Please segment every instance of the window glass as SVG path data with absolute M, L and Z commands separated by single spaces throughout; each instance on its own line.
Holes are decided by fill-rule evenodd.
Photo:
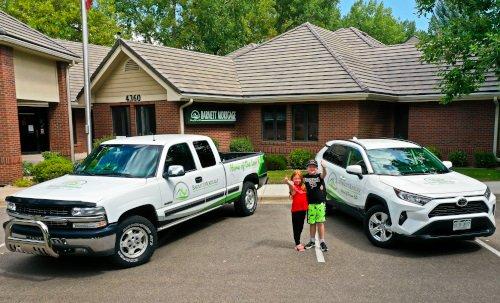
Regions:
M 437 174 L 441 174 L 449 172 L 449 171 L 440 160 L 424 148 L 385 148 L 383 149 L 376 149 L 368 150 L 367 154 L 375 173 L 385 175 L 414 175 Z
M 350 147 L 349 150 L 350 150 L 347 162 L 347 166 L 352 165 L 359 165 L 362 167 L 363 173 L 366 173 L 367 172 L 366 165 L 362 156 L 359 150 L 355 148 Z
M 343 168 L 345 168 L 347 163 L 348 147 L 342 145 L 336 144 L 335 144 L 330 147 L 330 152 L 331 158 L 330 162 L 334 164 Z
M 129 121 L 129 107 L 127 106 L 119 106 L 115 107 L 112 107 L 113 132 L 115 135 L 120 136 L 129 136 L 130 134 Z
M 136 117 L 137 133 L 139 136 L 143 135 L 147 135 L 156 134 L 155 105 L 147 105 L 145 106 L 136 106 Z
M 293 120 L 293 140 L 302 141 L 318 141 L 318 105 L 294 105 L 292 110 Z
M 201 165 L 203 168 L 213 166 L 217 163 L 216 162 L 212 149 L 207 141 L 195 141 L 193 144 L 200 161 Z
M 183 166 L 185 172 L 192 171 L 196 169 L 191 151 L 187 143 L 179 143 L 181 144 L 172 145 L 169 149 L 165 160 L 165 164 L 164 171 L 168 171 L 169 166 L 174 165 L 179 165 Z
M 286 139 L 286 106 L 267 106 L 262 108 L 262 123 L 263 131 L 262 129 L 263 140 L 277 140 L 281 141 Z

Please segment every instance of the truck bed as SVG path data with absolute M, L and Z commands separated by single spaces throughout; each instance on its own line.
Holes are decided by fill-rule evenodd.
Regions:
M 222 162 L 225 163 L 236 161 L 255 156 L 261 155 L 264 153 L 258 152 L 226 152 L 228 153 L 219 152 L 220 157 Z

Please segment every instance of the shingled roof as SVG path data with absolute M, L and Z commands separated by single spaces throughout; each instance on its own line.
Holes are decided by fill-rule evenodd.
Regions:
M 15 18 L 0 10 L 0 42 L 11 44 L 48 54 L 55 57 L 70 61 L 76 60 L 80 59 L 77 55 L 52 39 L 33 29 Z

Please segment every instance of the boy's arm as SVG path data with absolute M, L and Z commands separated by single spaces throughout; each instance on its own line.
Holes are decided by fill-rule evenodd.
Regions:
M 323 179 L 326 177 L 327 172 L 326 167 L 325 160 L 322 160 L 321 163 L 322 171 L 320 176 L 322 180 Z

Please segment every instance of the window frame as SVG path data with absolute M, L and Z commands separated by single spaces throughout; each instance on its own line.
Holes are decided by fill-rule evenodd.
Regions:
M 163 162 L 163 173 L 167 172 L 168 168 L 170 165 L 167 166 L 166 163 L 168 156 L 168 154 L 171 148 L 178 145 L 186 145 L 187 149 L 189 152 L 189 154 L 191 157 L 193 169 L 189 170 L 185 170 L 184 166 L 183 166 L 185 174 L 196 171 L 198 169 L 196 163 L 195 159 L 192 152 L 190 145 L 186 142 L 181 142 L 179 143 L 175 143 L 169 146 L 167 150 L 166 151 L 165 158 Z M 178 164 L 174 164 L 172 165 L 176 165 Z
M 111 106 L 112 125 L 112 129 L 113 133 L 114 134 L 118 136 L 127 136 L 127 137 L 131 135 L 130 106 L 126 106 L 120 105 L 122 106 Z M 115 127 L 115 118 L 114 111 L 120 109 L 124 109 L 126 114 L 126 133 L 124 134 L 117 134 Z
M 270 105 L 266 106 L 261 106 L 261 117 L 262 133 L 261 131 L 262 141 L 266 141 L 285 142 L 287 138 L 287 105 Z M 265 113 L 270 111 L 272 112 L 273 120 L 273 139 L 269 139 L 265 137 Z M 284 136 L 282 139 L 278 139 L 278 124 L 277 113 L 282 110 L 285 116 L 283 129 L 284 131 Z
M 217 163 L 217 161 L 213 150 L 210 144 L 207 140 L 199 140 L 197 141 L 193 141 L 193 146 L 196 153 L 202 169 L 205 168 L 209 168 L 215 166 Z M 213 164 L 206 166 L 204 166 L 204 161 L 203 163 L 202 158 L 198 152 L 197 144 L 204 144 L 202 143 L 206 143 L 206 147 L 210 150 L 210 155 L 211 155 L 213 160 Z
M 292 105 L 292 142 L 319 142 L 319 104 L 301 104 L 299 105 Z M 305 120 L 304 123 L 305 139 L 297 139 L 296 136 L 296 112 L 298 111 L 303 112 Z M 312 140 L 309 139 L 310 132 L 309 129 L 309 115 L 312 108 L 316 111 L 316 124 L 317 126 L 315 135 L 316 139 Z
M 146 104 L 142 105 L 137 105 L 135 106 L 136 124 L 136 132 L 138 136 L 140 136 L 156 134 L 156 109 L 154 104 Z M 153 121 L 151 122 L 150 120 L 150 127 L 154 127 L 154 131 L 150 133 L 146 134 L 140 133 L 139 130 L 141 126 L 140 127 L 142 121 L 140 121 L 141 118 L 140 111 L 145 108 L 152 109 L 152 115 Z

